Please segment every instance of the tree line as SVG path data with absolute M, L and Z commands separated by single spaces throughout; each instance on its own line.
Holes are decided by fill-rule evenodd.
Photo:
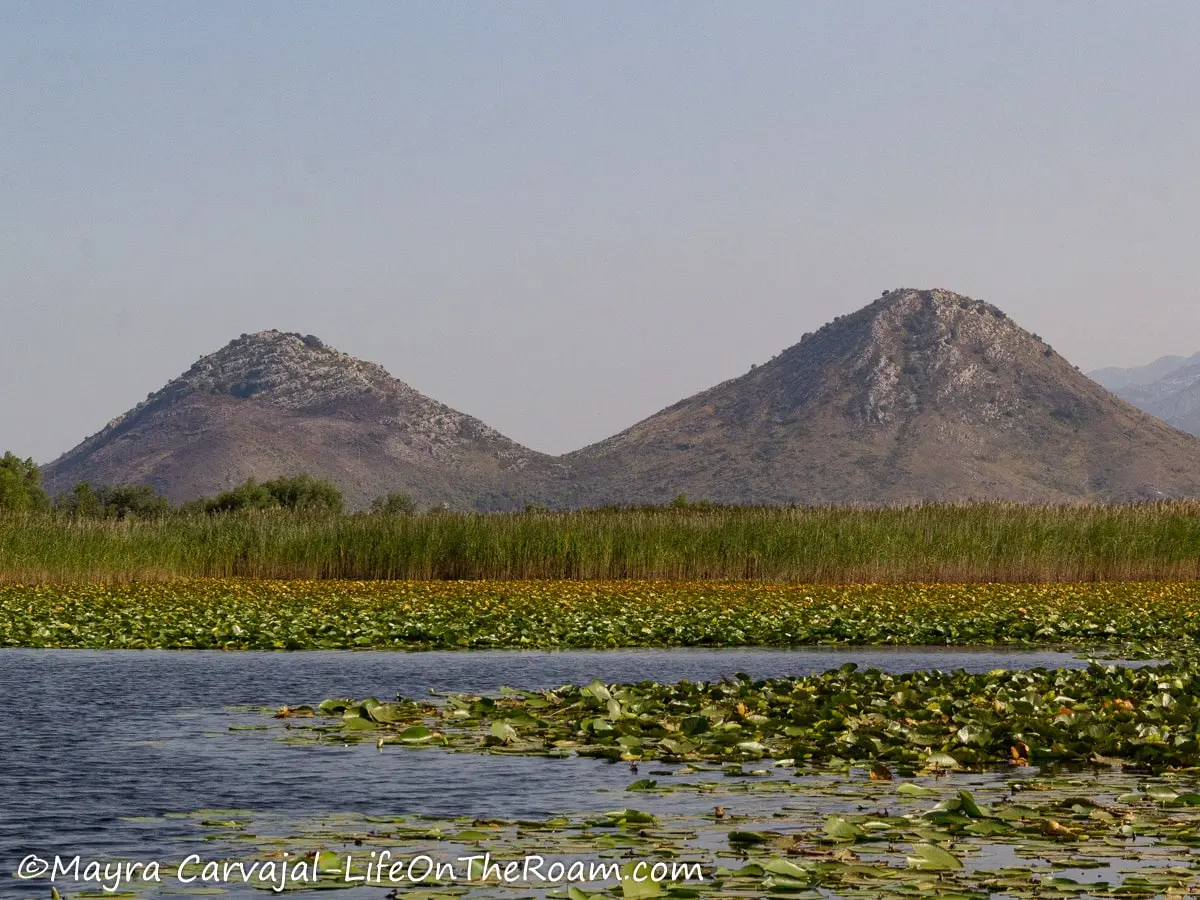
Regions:
M 54 512 L 76 518 L 116 519 L 135 518 L 159 518 L 172 514 L 216 514 L 258 510 L 282 510 L 313 513 L 338 514 L 345 511 L 343 494 L 332 482 L 304 474 L 280 477 L 262 482 L 251 479 L 230 490 L 177 506 L 148 485 L 93 485 L 83 480 L 68 491 L 51 498 L 42 485 L 40 470 L 31 458 L 23 459 L 7 451 L 0 460 L 0 512 Z M 370 507 L 371 513 L 385 515 L 411 515 L 419 510 L 409 494 L 394 492 L 375 498 Z

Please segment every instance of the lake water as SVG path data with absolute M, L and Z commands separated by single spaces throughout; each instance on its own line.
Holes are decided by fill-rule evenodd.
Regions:
M 222 653 L 218 652 L 0 650 L 0 693 L 9 711 L 0 756 L 0 872 L 11 873 L 26 854 L 96 857 L 173 858 L 208 848 L 192 819 L 135 820 L 206 808 L 251 810 L 282 816 L 311 816 L 316 813 L 403 814 L 541 819 L 565 811 L 605 810 L 627 805 L 628 767 L 586 759 L 559 760 L 393 749 L 378 753 L 372 745 L 292 744 L 279 742 L 279 725 L 254 708 L 319 701 L 330 696 L 418 696 L 435 691 L 492 692 L 501 685 L 532 689 L 602 678 L 605 682 L 707 680 L 742 671 L 757 679 L 826 670 L 851 662 L 892 671 L 1086 666 L 1070 655 L 1037 650 L 852 649 L 405 653 L 365 652 Z M 0 876 L 0 897 L 48 896 L 47 886 Z M 681 795 L 669 800 L 675 809 L 711 809 L 711 799 Z M 267 724 L 271 731 L 230 730 L 230 726 Z

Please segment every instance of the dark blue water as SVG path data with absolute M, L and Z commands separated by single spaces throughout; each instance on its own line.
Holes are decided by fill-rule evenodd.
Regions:
M 508 757 L 323 744 L 297 745 L 278 742 L 279 731 L 230 731 L 230 725 L 271 722 L 259 711 L 229 710 L 233 706 L 275 707 L 339 696 L 388 698 L 439 691 L 490 692 L 502 685 L 532 689 L 601 678 L 607 682 L 710 680 L 739 671 L 760 678 L 827 670 L 850 661 L 891 671 L 1081 666 L 1085 663 L 1061 652 L 858 648 L 830 650 L 656 650 L 549 652 L 510 651 L 437 653 L 82 651 L 0 650 L 0 695 L 8 711 L 0 748 L 0 872 L 11 873 L 25 854 L 178 858 L 201 845 L 193 824 L 133 823 L 127 817 L 157 816 L 205 808 L 258 810 L 298 815 L 327 811 L 396 815 L 413 814 L 543 818 L 563 811 L 613 808 L 610 792 L 629 784 L 629 769 L 592 760 Z M 0 896 L 48 896 L 48 889 L 5 876 L 0 877 Z

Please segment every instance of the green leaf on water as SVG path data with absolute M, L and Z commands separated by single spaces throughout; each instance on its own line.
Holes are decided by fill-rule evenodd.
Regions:
M 1150 798 L 1158 802 L 1169 802 L 1177 799 L 1179 795 L 1171 789 L 1159 786 L 1151 786 L 1146 791 L 1146 795 Z
M 970 834 L 986 837 L 1012 832 L 1012 828 L 1000 821 L 992 819 L 986 819 L 975 821 L 965 827 L 963 831 Z
M 388 703 L 378 703 L 369 709 L 369 716 L 373 721 L 383 724 L 391 724 L 402 720 L 410 715 L 404 708 L 398 704 Z
M 472 830 L 468 829 L 457 833 L 452 836 L 453 840 L 461 841 L 476 842 L 488 840 L 496 836 L 490 833 L 477 830 Z
M 823 828 L 825 835 L 830 839 L 836 841 L 853 841 L 864 833 L 861 828 L 838 815 L 831 815 L 826 818 Z
M 591 695 L 602 703 L 606 704 L 613 699 L 611 694 L 603 682 L 598 679 L 594 679 L 586 686 Z
M 960 802 L 960 809 L 969 817 L 978 819 L 983 817 L 983 814 L 969 791 L 959 791 L 958 797 Z
M 611 812 L 605 814 L 613 824 L 651 824 L 656 822 L 657 820 L 652 814 L 633 809 L 625 809 Z
M 751 845 L 763 844 L 767 843 L 770 839 L 768 835 L 757 832 L 739 831 L 730 831 L 727 837 L 730 844 Z
M 642 865 L 637 871 L 637 877 L 645 880 L 635 880 L 635 867 L 639 864 L 627 864 L 621 867 L 621 895 L 628 900 L 648 900 L 664 896 L 665 892 L 659 884 L 650 880 L 646 865 Z
M 810 879 L 811 873 L 789 861 L 777 858 L 773 858 L 760 863 L 764 872 L 800 880 Z
M 492 736 L 506 743 L 510 743 L 518 740 L 518 735 L 515 729 L 505 721 L 497 721 L 492 723 L 491 728 L 491 732 Z
M 654 790 L 658 785 L 657 780 L 651 779 L 642 779 L 633 783 L 626 788 L 626 791 L 635 792 L 641 792 Z
M 948 871 L 962 868 L 962 862 L 951 853 L 933 844 L 913 843 L 913 849 L 916 856 L 907 858 L 907 863 L 910 868 L 939 871 Z

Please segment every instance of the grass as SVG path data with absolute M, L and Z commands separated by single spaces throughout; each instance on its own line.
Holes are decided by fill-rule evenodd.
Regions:
M 809 583 L 983 582 L 1063 582 L 1196 579 L 1200 574 L 1200 502 L 1179 501 L 1123 505 L 1042 506 L 1011 504 L 928 505 L 894 508 L 697 507 L 502 514 L 430 514 L 418 516 L 307 516 L 279 513 L 171 517 L 144 521 L 75 520 L 55 515 L 0 516 L 0 582 L 119 582 L 206 578 L 405 580 L 478 579 L 579 579 L 754 580 Z

